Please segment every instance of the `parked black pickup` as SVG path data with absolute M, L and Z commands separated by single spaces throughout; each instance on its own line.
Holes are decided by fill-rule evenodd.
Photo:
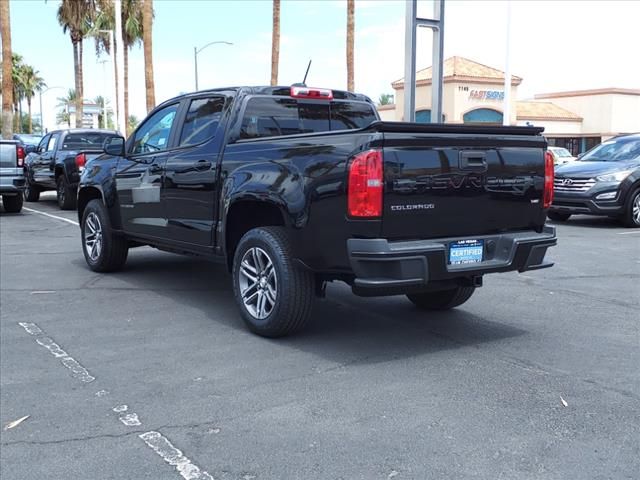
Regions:
M 406 295 L 418 308 L 444 310 L 463 304 L 481 284 L 484 273 L 531 270 L 552 266 L 544 258 L 547 248 L 556 244 L 555 230 L 544 223 L 553 193 L 553 162 L 540 129 L 528 127 L 474 126 L 380 122 L 373 103 L 365 96 L 346 92 L 296 87 L 250 87 L 204 91 L 177 97 L 155 108 L 127 141 L 117 137 L 105 142 L 105 155 L 88 162 L 79 184 L 78 207 L 84 255 L 91 270 L 112 271 L 123 267 L 130 247 L 148 245 L 171 252 L 203 256 L 224 262 L 232 274 L 235 297 L 244 320 L 251 330 L 263 336 L 282 336 L 302 327 L 310 315 L 314 295 L 322 295 L 327 281 L 342 280 L 358 295 Z
M 25 164 L 26 186 L 24 194 L 26 201 L 35 202 L 39 200 L 40 192 L 48 190 L 56 190 L 58 203 L 61 209 L 73 209 L 76 205 L 77 187 L 81 173 L 86 162 L 102 153 L 104 140 L 119 135 L 116 131 L 92 129 L 70 129 L 53 131 L 44 136 L 35 150 L 27 156 Z

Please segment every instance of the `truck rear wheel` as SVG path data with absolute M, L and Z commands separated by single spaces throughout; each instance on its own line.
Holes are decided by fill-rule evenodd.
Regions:
M 84 210 L 81 225 L 81 236 L 84 256 L 89 267 L 95 272 L 108 272 L 120 270 L 125 264 L 128 254 L 128 243 L 126 239 L 115 234 L 111 227 L 107 210 L 101 200 L 94 199 L 89 202 Z
M 548 211 L 550 212 L 547 212 L 547 217 L 552 220 L 557 221 L 567 221 L 571 216 L 571 214 L 559 212 L 552 211 Z
M 26 181 L 26 186 L 24 192 L 24 199 L 28 202 L 38 202 L 40 195 L 40 189 L 38 186 L 34 185 L 30 182 L 28 177 Z
M 408 294 L 407 298 L 419 308 L 425 310 L 448 310 L 463 304 L 471 297 L 475 290 L 475 287 L 457 287 L 457 288 L 446 290 L 420 293 L 416 294 Z
M 312 273 L 295 264 L 290 254 L 291 250 L 286 231 L 281 227 L 261 227 L 250 230 L 242 237 L 235 252 L 233 264 L 233 285 L 235 298 L 244 321 L 251 331 L 261 336 L 274 338 L 291 334 L 303 328 L 310 318 L 314 296 L 314 277 Z
M 16 195 L 2 195 L 2 201 L 4 206 L 5 212 L 10 213 L 18 213 L 21 211 L 23 204 L 23 198 L 21 193 Z
M 59 175 L 56 180 L 56 185 L 57 201 L 60 209 L 65 210 L 70 210 L 76 208 L 76 191 L 69 186 L 63 175 Z

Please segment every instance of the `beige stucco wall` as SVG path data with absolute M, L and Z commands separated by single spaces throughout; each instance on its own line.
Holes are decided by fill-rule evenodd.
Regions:
M 483 90 L 504 91 L 504 84 L 446 82 L 443 86 L 443 111 L 447 123 L 463 123 L 463 115 L 472 109 L 487 108 L 503 112 L 503 100 L 483 100 L 470 98 L 470 92 L 474 90 Z M 431 85 L 416 86 L 416 110 L 431 109 Z M 404 102 L 404 89 L 397 89 L 395 93 L 396 108 L 395 113 L 395 119 L 399 121 L 403 120 Z M 510 123 L 516 125 L 516 110 L 517 86 L 511 86 L 511 108 Z M 463 86 L 466 90 L 458 89 Z
M 517 120 L 517 126 L 526 126 L 528 122 L 537 127 L 545 127 L 544 135 L 557 134 L 580 134 L 582 130 L 580 120 L 572 121 L 532 120 Z
M 396 119 L 396 112 L 397 108 L 393 108 L 395 109 L 386 109 L 382 110 L 378 109 L 378 112 L 382 121 L 395 121 Z
M 559 97 L 544 99 L 552 102 L 583 117 L 582 133 L 601 133 L 634 132 L 640 131 L 640 95 L 612 94 L 588 95 L 568 97 Z

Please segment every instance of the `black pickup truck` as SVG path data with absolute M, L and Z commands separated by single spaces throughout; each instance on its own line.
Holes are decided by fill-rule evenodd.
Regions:
M 38 202 L 41 191 L 56 190 L 58 204 L 61 209 L 73 209 L 76 205 L 77 187 L 81 173 L 87 161 L 103 153 L 103 144 L 106 139 L 119 134 L 115 131 L 94 129 L 70 129 L 53 131 L 44 136 L 34 151 L 27 156 L 25 164 L 26 187 L 24 193 L 25 199 L 29 202 Z
M 553 193 L 553 157 L 546 154 L 546 141 L 538 128 L 380 122 L 373 103 L 365 96 L 348 92 L 296 87 L 248 87 L 203 91 L 174 98 L 155 108 L 128 140 L 118 137 L 105 142 L 105 154 L 87 163 L 79 185 L 78 208 L 83 252 L 90 269 L 101 272 L 117 270 L 124 266 L 130 246 L 148 245 L 167 251 L 224 261 L 232 275 L 235 298 L 248 328 L 261 335 L 273 337 L 288 334 L 302 327 L 310 316 L 314 296 L 322 296 L 327 281 L 341 280 L 349 284 L 355 294 L 366 296 L 405 294 L 418 308 L 444 310 L 463 304 L 481 284 L 484 273 L 531 270 L 552 266 L 544 258 L 547 248 L 556 244 L 555 230 L 544 223 Z

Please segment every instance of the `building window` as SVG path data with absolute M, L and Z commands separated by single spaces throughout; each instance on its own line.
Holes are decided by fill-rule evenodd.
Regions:
M 415 120 L 416 123 L 431 123 L 431 110 L 429 109 L 423 109 L 425 110 L 420 110 L 416 111 Z M 446 123 L 446 118 L 445 114 L 442 114 L 442 123 Z
M 463 115 L 463 123 L 481 123 L 502 124 L 503 120 L 503 114 L 500 112 L 492 109 L 484 108 L 480 108 L 478 109 L 472 110 Z

